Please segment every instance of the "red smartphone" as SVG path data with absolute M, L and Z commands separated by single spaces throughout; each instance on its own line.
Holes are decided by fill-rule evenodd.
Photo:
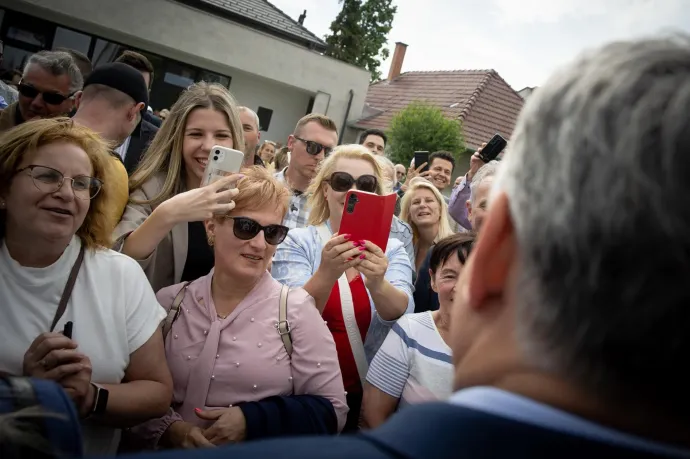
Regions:
M 386 252 L 396 201 L 396 194 L 382 195 L 356 190 L 349 190 L 346 196 L 341 222 L 339 234 L 351 234 L 351 241 L 367 240 L 377 245 L 382 251 Z

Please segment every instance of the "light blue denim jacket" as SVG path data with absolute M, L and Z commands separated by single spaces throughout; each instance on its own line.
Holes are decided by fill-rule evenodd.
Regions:
M 317 270 L 320 264 L 323 245 L 317 230 L 313 225 L 303 228 L 291 229 L 285 240 L 277 249 L 272 266 L 272 275 L 278 282 L 293 287 L 303 287 Z M 408 256 L 401 242 L 396 239 L 389 239 L 386 254 L 388 261 L 388 267 L 385 278 L 391 285 L 405 293 L 408 297 L 408 303 L 406 313 L 414 313 L 413 286 L 412 280 L 413 269 Z M 368 361 L 372 359 L 385 338 L 390 328 L 398 320 L 386 321 L 380 318 L 376 311 L 373 300 L 369 294 L 372 312 L 372 321 L 365 340 L 365 351 Z

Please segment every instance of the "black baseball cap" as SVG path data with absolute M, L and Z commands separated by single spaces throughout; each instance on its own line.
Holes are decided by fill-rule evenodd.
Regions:
M 110 87 L 129 95 L 137 103 L 144 103 L 143 112 L 148 108 L 148 90 L 145 80 L 139 71 L 128 65 L 116 62 L 99 66 L 91 72 L 84 83 L 84 88 L 94 84 L 98 84 Z

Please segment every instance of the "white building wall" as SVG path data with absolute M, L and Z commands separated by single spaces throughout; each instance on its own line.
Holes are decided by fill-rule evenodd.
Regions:
M 321 55 L 315 52 L 289 42 L 170 0 L 0 0 L 0 5 L 55 22 L 105 38 L 236 78 L 237 71 L 258 75 L 311 94 L 322 92 L 331 96 L 327 113 L 341 129 L 345 119 L 350 89 L 354 94 L 348 119 L 352 122 L 361 116 L 370 76 L 367 71 Z M 237 96 L 242 97 L 238 89 Z M 303 105 L 299 110 L 307 108 Z
M 298 120 L 306 114 L 311 94 L 266 80 L 254 75 L 237 72 L 230 77 L 232 77 L 230 89 L 240 104 L 248 107 L 255 111 L 261 106 L 273 110 L 273 114 L 268 131 L 260 133 L 262 140 L 270 140 L 286 144 L 288 135 L 292 133 Z

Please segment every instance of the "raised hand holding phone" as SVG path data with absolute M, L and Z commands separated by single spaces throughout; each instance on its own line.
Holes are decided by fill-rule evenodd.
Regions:
M 159 206 L 171 219 L 173 223 L 200 221 L 212 218 L 214 215 L 226 213 L 234 209 L 235 205 L 233 199 L 238 193 L 236 186 L 237 181 L 242 178 L 241 173 L 219 178 L 219 179 L 211 184 L 176 195 L 163 203 Z

